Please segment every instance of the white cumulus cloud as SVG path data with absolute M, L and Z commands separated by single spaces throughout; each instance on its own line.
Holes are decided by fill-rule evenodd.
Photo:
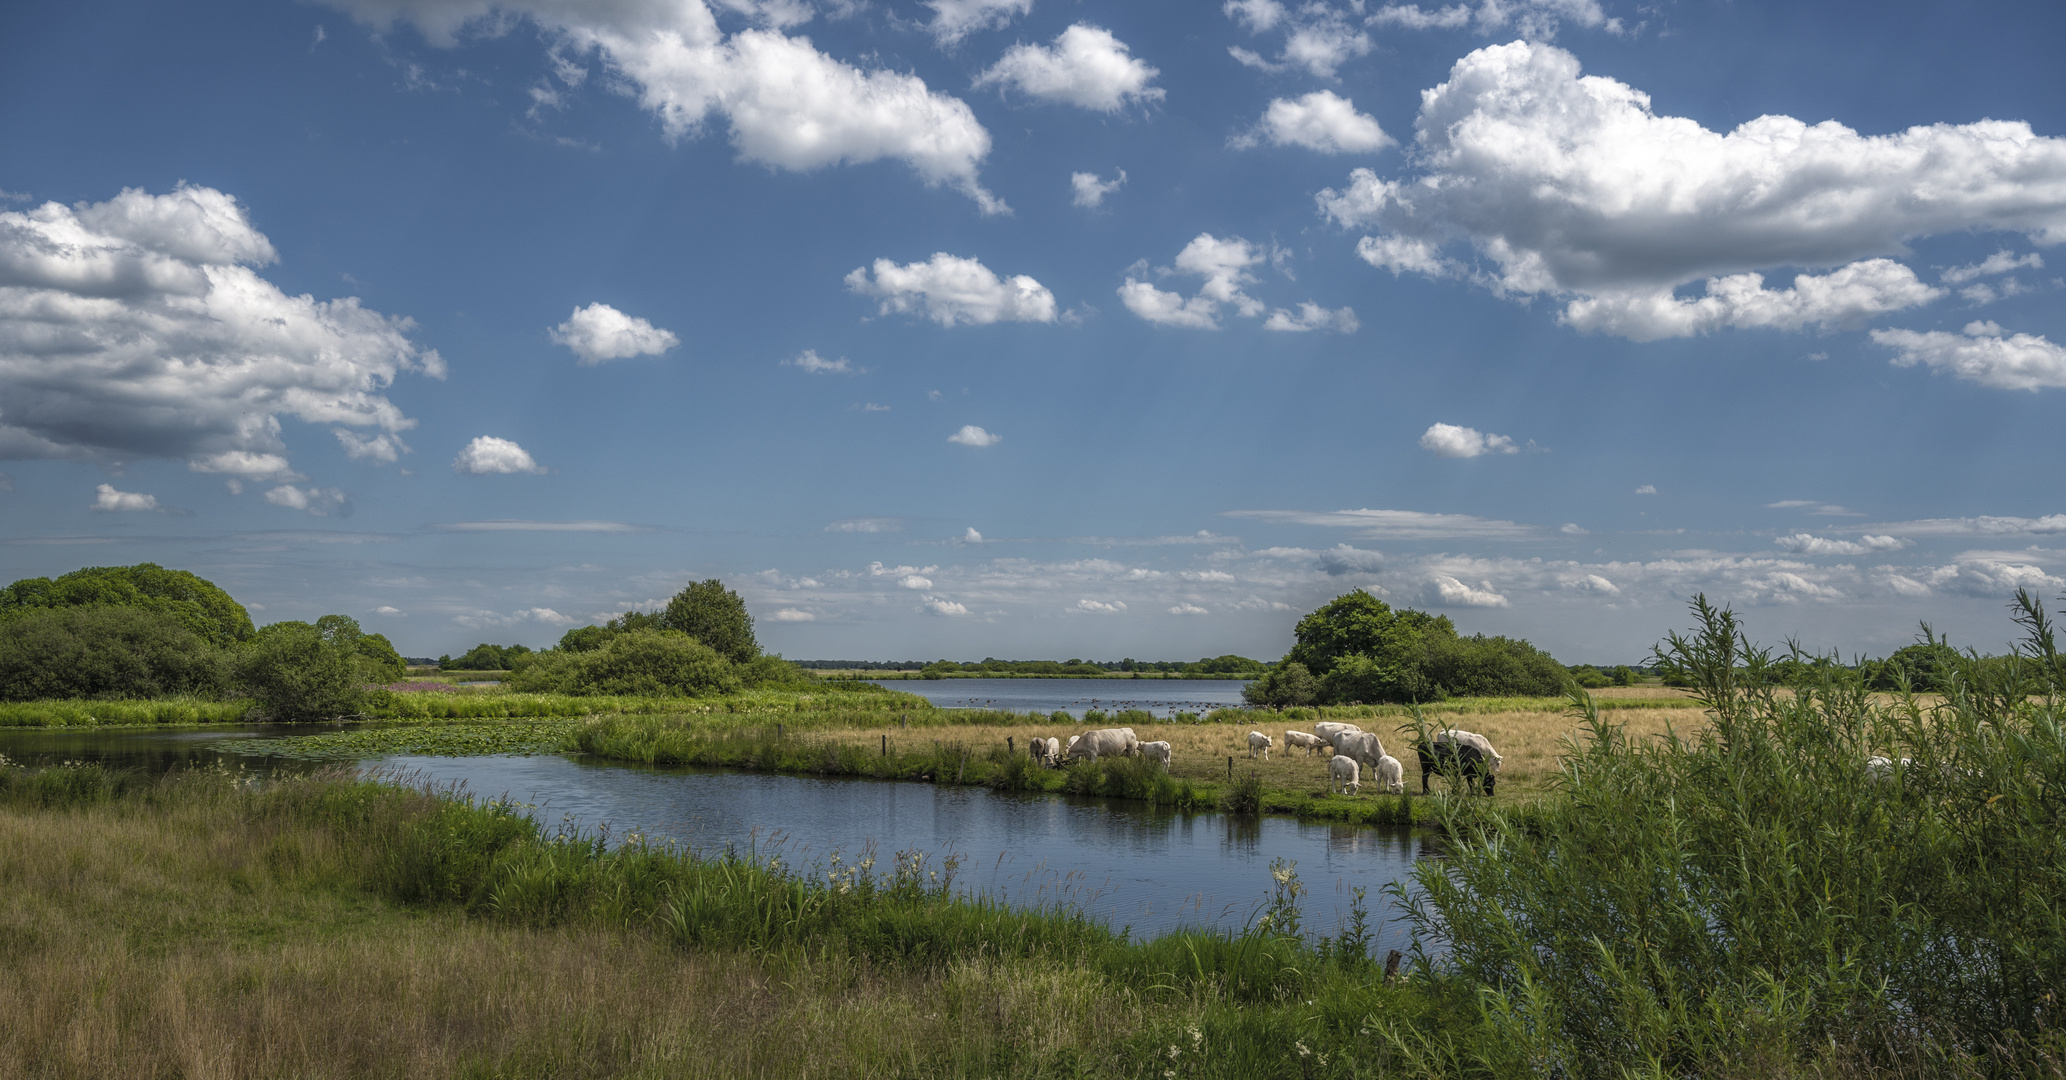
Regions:
M 452 466 L 455 472 L 472 475 L 530 473 L 536 474 L 546 472 L 517 442 L 493 436 L 478 436 L 467 444 L 456 457 Z
M 1126 172 L 1118 168 L 1115 179 L 1108 181 L 1103 180 L 1098 174 L 1090 172 L 1075 172 L 1071 174 L 1072 200 L 1074 205 L 1087 208 L 1098 208 L 1105 197 L 1114 193 L 1126 183 Z
M 1075 606 L 1076 610 L 1085 612 L 1111 614 L 1122 613 L 1127 610 L 1127 605 L 1122 601 L 1103 602 L 1086 598 L 1078 600 Z
M 1168 608 L 1168 613 L 1175 615 L 1204 615 L 1209 614 L 1209 610 L 1201 606 L 1190 603 L 1179 603 Z
M 2066 387 L 2066 347 L 2050 342 L 2045 336 L 2022 333 L 2009 334 L 1992 321 L 1976 321 L 1965 326 L 1961 335 L 1942 331 L 1921 332 L 1897 329 L 1871 331 L 1872 340 L 1897 352 L 1891 363 L 1904 367 L 1920 365 L 1989 387 L 2033 391 Z
M 1240 237 L 1223 238 L 1201 232 L 1178 253 L 1173 266 L 1156 272 L 1165 276 L 1181 274 L 1203 279 L 1196 293 L 1188 298 L 1177 292 L 1162 289 L 1129 273 L 1117 292 L 1124 305 L 1137 316 L 1152 323 L 1185 328 L 1218 330 L 1223 306 L 1244 317 L 1261 316 L 1267 307 L 1243 290 L 1257 281 L 1251 269 L 1270 259 L 1267 250 Z M 1279 308 L 1264 322 L 1267 329 L 1281 331 L 1329 329 L 1344 333 L 1354 332 L 1360 326 L 1351 308 L 1331 310 L 1309 301 L 1300 304 L 1297 312 Z
M 948 437 L 947 441 L 961 445 L 980 448 L 996 445 L 1002 441 L 1002 435 L 992 433 L 979 426 L 973 425 L 966 425 Z
M 1432 582 L 1437 602 L 1445 606 L 1478 607 L 1509 607 L 1508 598 L 1497 592 L 1489 581 L 1480 583 L 1481 587 L 1472 587 L 1449 575 L 1436 575 Z
M 1244 65 L 1271 72 L 1297 67 L 1318 78 L 1334 80 L 1340 65 L 1369 53 L 1374 45 L 1349 12 L 1315 0 L 1290 9 L 1275 0 L 1230 0 L 1222 7 L 1227 16 L 1245 24 L 1253 36 L 1283 29 L 1285 41 L 1274 62 L 1252 50 L 1237 46 L 1229 48 L 1230 55 Z
M 1294 99 L 1273 99 L 1255 126 L 1230 138 L 1229 145 L 1236 149 L 1250 149 L 1261 145 L 1294 146 L 1329 154 L 1374 152 L 1394 143 L 1373 117 L 1357 112 L 1351 100 L 1322 89 Z
M 1328 309 L 1310 301 L 1300 302 L 1297 313 L 1280 308 L 1273 311 L 1263 324 L 1265 330 L 1284 332 L 1304 332 L 1316 330 L 1332 330 L 1343 334 L 1354 333 L 1361 326 L 1352 308 Z
M 630 316 L 607 304 L 597 302 L 575 309 L 569 319 L 550 330 L 551 341 L 574 351 L 583 366 L 596 365 L 611 360 L 643 355 L 659 355 L 679 345 L 679 338 L 671 332 L 657 327 L 644 318 Z
M 1438 422 L 1433 424 L 1424 432 L 1419 441 L 1421 447 L 1443 457 L 1460 458 L 1471 458 L 1489 453 L 1514 454 L 1518 451 L 1511 438 L 1502 435 L 1481 433 L 1473 428 Z
M 872 268 L 855 268 L 844 280 L 851 292 L 880 299 L 879 314 L 914 313 L 948 327 L 959 324 L 987 324 L 1003 321 L 1054 322 L 1057 316 L 1054 294 L 1030 276 L 1017 275 L 1005 280 L 975 259 L 958 257 L 939 251 L 927 261 L 900 265 L 888 259 L 876 259 Z
M 910 574 L 899 579 L 898 584 L 904 588 L 916 591 L 923 591 L 930 590 L 933 586 L 932 580 L 917 574 Z
M 2037 136 L 2026 122 L 1997 120 L 1923 126 L 1887 135 L 1864 135 L 1832 120 L 1811 125 L 1787 116 L 1761 116 L 1723 134 L 1653 110 L 1647 94 L 1609 77 L 1582 75 L 1576 57 L 1554 46 L 1517 42 L 1480 49 L 1457 61 L 1445 82 L 1424 93 L 1413 156 L 1419 174 L 1392 180 L 1358 168 L 1345 189 L 1321 192 L 1320 209 L 1344 227 L 1371 229 L 1378 240 L 1364 258 L 1393 269 L 1451 272 L 1442 248 L 1461 241 L 1490 267 L 1486 282 L 1505 295 L 1569 297 L 1571 322 L 1613 332 L 1658 336 L 1728 325 L 1795 326 L 1841 324 L 1920 302 L 1936 292 L 1885 259 L 1906 254 L 1909 238 L 1961 231 L 2021 232 L 2044 244 L 2066 240 L 2066 139 Z M 1765 290 L 1753 274 L 1790 266 L 1837 270 L 1798 278 L 1792 290 Z M 1706 279 L 1708 296 L 1679 301 L 1672 290 Z
M 408 20 L 434 45 L 455 45 L 462 30 L 485 35 L 506 34 L 524 17 L 549 32 L 555 58 L 600 53 L 616 84 L 634 95 L 640 106 L 656 116 L 669 140 L 694 137 L 713 114 L 728 120 L 732 144 L 746 161 L 797 171 L 891 159 L 908 163 L 928 185 L 947 183 L 976 200 L 986 213 L 1009 209 L 978 183 L 979 164 L 990 150 L 991 139 L 964 101 L 933 92 L 915 75 L 881 68 L 866 70 L 820 52 L 806 39 L 786 36 L 779 28 L 808 14 L 792 5 L 755 6 L 766 25 L 726 35 L 704 0 L 591 4 L 538 0 L 492 3 L 485 0 L 327 0 L 381 32 Z
M 935 12 L 927 28 L 941 47 L 952 46 L 968 35 L 977 31 L 1001 28 L 1017 17 L 1031 11 L 1034 0 L 925 0 L 925 5 Z
M 778 622 L 808 622 L 815 621 L 816 616 L 811 612 L 795 608 L 783 608 L 775 611 L 771 617 Z
M 183 184 L 164 196 L 129 188 L 107 201 L 0 213 L 0 459 L 49 458 L 107 462 L 154 458 L 184 459 L 193 470 L 264 480 L 291 477 L 280 420 L 282 415 L 348 432 L 370 430 L 386 453 L 404 450 L 398 434 L 415 425 L 383 393 L 402 372 L 443 377 L 443 360 L 408 340 L 412 322 L 367 310 L 354 298 L 323 301 L 285 294 L 251 269 L 275 261 L 274 248 L 232 196 L 211 188 Z
M 1371 24 L 1417 30 L 1471 28 L 1482 35 L 1512 31 L 1529 40 L 1548 40 L 1553 38 L 1566 20 L 1588 29 L 1602 29 L 1618 35 L 1625 30 L 1620 19 L 1608 17 L 1597 0 L 1482 0 L 1475 6 L 1465 3 L 1425 9 L 1416 4 L 1389 4 L 1372 13 Z
M 96 486 L 96 498 L 90 509 L 103 512 L 155 512 L 161 509 L 155 496 L 149 494 L 119 491 L 109 484 L 103 483 Z
M 2032 252 L 2019 256 L 2005 249 L 1996 252 L 1980 262 L 1946 269 L 1940 275 L 1940 279 L 1949 284 L 1960 284 L 1985 276 L 1995 276 L 2021 268 L 2042 269 L 2045 264 L 2039 253 Z
M 994 66 L 979 75 L 973 85 L 1006 87 L 1045 101 L 1074 105 L 1095 111 L 1116 112 L 1129 105 L 1162 100 L 1166 92 L 1150 84 L 1159 71 L 1131 54 L 1129 48 L 1106 29 L 1079 23 L 1069 26 L 1048 46 L 1021 43 L 1008 50 Z
M 922 606 L 925 611 L 935 615 L 950 617 L 968 616 L 968 609 L 961 603 L 934 596 L 927 596 L 922 598 Z

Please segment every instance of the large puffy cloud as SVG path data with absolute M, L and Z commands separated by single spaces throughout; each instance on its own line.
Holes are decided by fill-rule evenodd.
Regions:
M 1374 118 L 1356 111 L 1352 100 L 1322 89 L 1294 99 L 1272 99 L 1256 126 L 1229 139 L 1231 148 L 1246 149 L 1261 145 L 1296 146 L 1324 153 L 1371 153 L 1393 143 Z
M 156 457 L 185 459 L 193 470 L 261 480 L 292 478 L 279 416 L 331 426 L 352 456 L 390 461 L 405 448 L 399 433 L 415 425 L 382 392 L 404 371 L 443 377 L 443 364 L 435 351 L 420 349 L 406 336 L 413 323 L 364 309 L 354 297 L 328 301 L 285 294 L 251 269 L 274 261 L 274 248 L 231 195 L 205 187 L 184 185 L 163 196 L 127 188 L 108 202 L 0 213 L 0 457 L 116 461 Z
M 453 471 L 468 475 L 479 475 L 529 473 L 536 474 L 546 472 L 530 454 L 514 441 L 493 436 L 479 436 L 472 440 L 462 449 L 453 462 Z
M 974 85 L 1006 87 L 1045 101 L 1074 105 L 1097 111 L 1116 112 L 1130 104 L 1162 100 L 1165 91 L 1149 85 L 1159 72 L 1131 54 L 1127 46 L 1105 29 L 1077 23 L 1060 33 L 1051 46 L 1020 44 L 1009 49 L 995 65 L 977 77 Z
M 674 139 L 694 135 L 712 113 L 728 118 L 733 145 L 745 159 L 793 171 L 895 158 L 909 164 L 927 184 L 948 183 L 975 199 L 987 213 L 1008 209 L 978 183 L 978 166 L 990 149 L 990 136 L 963 101 L 932 92 L 918 76 L 882 69 L 864 70 L 820 52 L 805 38 L 787 36 L 775 29 L 749 29 L 727 36 L 703 0 L 622 0 L 612 3 L 548 0 L 496 3 L 485 0 L 327 0 L 380 30 L 406 19 L 435 44 L 451 45 L 463 29 L 500 34 L 518 17 L 527 17 L 561 38 L 560 54 L 598 53 Z M 762 21 L 779 24 L 795 19 L 769 16 Z
M 101 483 L 96 487 L 96 498 L 90 509 L 102 512 L 156 512 L 162 510 L 155 496 L 143 493 L 123 492 L 106 483 Z
M 609 360 L 644 355 L 659 355 L 679 345 L 679 338 L 671 332 L 657 327 L 646 319 L 628 315 L 605 303 L 597 302 L 574 310 L 569 319 L 550 330 L 551 340 L 573 351 L 584 365 L 595 365 Z
M 1355 170 L 1346 189 L 1321 192 L 1321 211 L 1346 227 L 1378 230 L 1358 248 L 1366 260 L 1389 269 L 1439 275 L 1463 272 L 1443 249 L 1462 240 L 1490 266 L 1483 280 L 1502 293 L 1574 297 L 1565 317 L 1577 325 L 1634 335 L 1688 334 L 1725 325 L 1789 327 L 1850 321 L 1924 301 L 1936 293 L 1884 258 L 1904 254 L 1909 238 L 1965 230 L 2019 232 L 2042 244 L 2066 240 L 2066 139 L 2037 136 L 2026 122 L 1992 120 L 1926 126 L 1870 137 L 1832 121 L 1811 125 L 1786 116 L 1763 116 L 1720 134 L 1688 118 L 1657 115 L 1646 94 L 1611 78 L 1581 75 L 1578 59 L 1556 47 L 1518 42 L 1477 50 L 1456 62 L 1447 81 L 1424 93 L 1416 137 L 1417 177 L 1382 179 L 1369 169 Z M 1831 274 L 1798 278 L 1792 290 L 1766 291 L 1754 272 L 1789 266 L 1840 268 Z M 1673 290 L 1709 278 L 1707 296 L 1681 302 Z
M 2025 333 L 2006 334 L 1997 323 L 1981 321 L 1968 324 L 1960 335 L 1942 331 L 1876 330 L 1870 334 L 1874 342 L 1897 351 L 1892 363 L 1905 367 L 1918 364 L 1990 387 L 2033 391 L 2066 387 L 2066 349 L 2042 336 Z
M 871 268 L 856 268 L 844 278 L 848 288 L 857 294 L 880 298 L 880 314 L 916 313 L 946 326 L 1014 321 L 1053 322 L 1057 317 L 1054 295 L 1031 276 L 1017 275 L 1005 280 L 976 260 L 938 252 L 927 261 L 900 265 L 886 259 L 877 259 Z

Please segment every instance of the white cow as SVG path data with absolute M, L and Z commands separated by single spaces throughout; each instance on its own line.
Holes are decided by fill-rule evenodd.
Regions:
M 1373 782 L 1382 785 L 1387 792 L 1394 795 L 1404 793 L 1403 765 L 1398 759 L 1389 755 L 1379 757 L 1373 776 Z
M 1075 747 L 1082 736 L 1072 734 L 1069 738 L 1065 748 L 1065 752 L 1068 758 L 1074 759 L 1075 755 Z
M 1044 757 L 1047 763 L 1058 767 L 1061 763 L 1062 746 L 1058 738 L 1050 737 L 1045 740 L 1045 750 Z
M 1255 758 L 1259 752 L 1263 760 L 1267 760 L 1269 750 L 1274 745 L 1271 737 L 1259 731 L 1251 731 L 1247 737 L 1250 758 Z
M 1458 729 L 1448 729 L 1434 733 L 1433 742 L 1438 745 L 1449 743 L 1457 745 L 1469 745 L 1478 749 L 1492 772 L 1497 772 L 1503 760 L 1484 736 Z
M 1033 737 L 1028 740 L 1028 751 L 1035 763 L 1045 764 L 1047 757 L 1047 747 L 1046 740 L 1041 737 Z
M 1160 762 L 1166 771 L 1170 769 L 1171 755 L 1171 743 L 1164 741 L 1154 741 L 1139 743 L 1139 749 L 1142 755 L 1151 760 Z
M 1313 732 L 1321 741 L 1331 747 L 1337 734 L 1344 732 L 1362 732 L 1361 728 L 1354 724 L 1342 722 L 1321 722 L 1314 725 Z
M 1130 728 L 1097 729 L 1073 739 L 1068 753 L 1071 759 L 1086 759 L 1094 762 L 1101 756 L 1124 756 L 1133 752 L 1138 746 L 1138 740 Z
M 1356 731 L 1338 733 L 1333 740 L 1336 756 L 1345 756 L 1373 769 L 1377 768 L 1381 759 L 1387 755 L 1378 736 L 1374 733 Z
M 1338 755 L 1329 760 L 1330 792 L 1357 794 L 1360 788 L 1360 764 L 1354 759 L 1345 755 Z
M 1286 730 L 1285 735 L 1285 743 L 1287 748 L 1300 748 L 1305 750 L 1310 756 L 1316 752 L 1319 747 L 1326 744 L 1319 736 L 1309 733 L 1292 730 Z

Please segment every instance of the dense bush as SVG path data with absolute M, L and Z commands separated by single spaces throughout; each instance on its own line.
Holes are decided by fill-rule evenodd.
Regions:
M 17 580 L 0 592 L 0 621 L 45 609 L 73 607 L 122 607 L 143 609 L 171 616 L 197 636 L 217 646 L 226 647 L 251 638 L 255 632 L 248 612 L 222 589 L 190 572 L 165 569 L 155 564 L 147 563 L 128 567 L 97 567 L 80 569 L 54 579 L 34 578 Z
M 1562 665 L 1524 640 L 1483 636 L 1459 637 L 1451 619 L 1408 609 L 1397 610 L 1360 589 L 1337 598 L 1299 621 L 1295 641 L 1283 664 L 1244 690 L 1244 698 L 1253 704 L 1273 705 L 1428 702 L 1452 696 L 1547 696 L 1561 693 L 1570 675 Z M 1294 663 L 1319 681 L 1308 695 L 1303 678 L 1285 672 Z
M 458 658 L 440 657 L 439 667 L 445 670 L 478 671 L 511 670 L 519 659 L 533 652 L 529 647 L 519 644 L 500 646 L 488 643 L 481 643 Z
M 739 595 L 714 578 L 686 587 L 674 596 L 660 615 L 662 627 L 694 638 L 734 663 L 743 664 L 752 660 L 760 651 L 753 630 L 753 621 Z
M 1320 684 L 1303 664 L 1292 660 L 1278 665 L 1242 688 L 1243 700 L 1252 705 L 1276 708 L 1311 704 L 1320 692 Z
M 77 698 L 145 698 L 172 695 L 220 696 L 229 686 L 226 652 L 191 631 L 174 612 L 133 607 L 106 606 L 64 607 L 26 610 L 0 622 L 0 701 Z
M 1749 644 L 1731 612 L 1694 600 L 1698 629 L 1661 647 L 1659 662 L 1693 687 L 1710 720 L 1695 736 L 1635 741 L 1580 698 L 1586 737 L 1565 764 L 1559 789 L 1523 816 L 1473 800 L 1443 800 L 1446 858 L 1422 863 L 1413 884 L 1394 887 L 1421 939 L 1447 938 L 1445 955 L 1423 960 L 1423 973 L 1469 994 L 1480 1014 L 1471 1060 L 1491 1074 L 1590 1077 L 1783 1075 L 1840 1045 L 1865 1064 L 1903 1063 L 1902 1075 L 1943 1075 L 1966 1054 L 1992 1060 L 1991 1076 L 2040 1075 L 2020 1067 L 2061 1048 L 2057 1004 L 2066 988 L 2066 735 L 2061 658 L 2042 608 L 2025 595 L 2017 606 L 2029 638 L 2013 657 L 1954 665 L 1943 703 L 1875 698 L 1858 672 L 1798 654 L 1780 660 Z M 1461 1062 L 1419 1062 L 1414 1072 L 1449 1074 Z
M 680 632 L 647 630 L 615 635 L 604 647 L 584 652 L 540 654 L 504 684 L 513 690 L 585 695 L 649 696 L 700 696 L 737 692 L 746 686 L 738 666 L 702 642 Z
M 330 633 L 308 622 L 286 621 L 269 625 L 237 650 L 234 662 L 236 683 L 269 719 L 282 722 L 325 720 L 359 713 L 365 704 L 365 672 L 354 638 L 333 622 Z

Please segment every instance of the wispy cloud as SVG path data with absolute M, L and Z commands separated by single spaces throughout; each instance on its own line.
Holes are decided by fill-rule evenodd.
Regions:
M 484 520 L 435 524 L 433 528 L 440 531 L 461 532 L 566 532 L 589 533 L 641 533 L 654 531 L 653 527 L 622 522 L 585 520 L 568 521 L 520 520 Z
M 1278 510 L 1236 510 L 1223 512 L 1223 516 L 1289 524 L 1362 529 L 1363 535 L 1371 538 L 1414 539 L 1521 539 L 1536 537 L 1539 531 L 1533 527 L 1509 521 L 1457 514 L 1447 514 L 1400 510 L 1357 509 L 1332 511 Z

